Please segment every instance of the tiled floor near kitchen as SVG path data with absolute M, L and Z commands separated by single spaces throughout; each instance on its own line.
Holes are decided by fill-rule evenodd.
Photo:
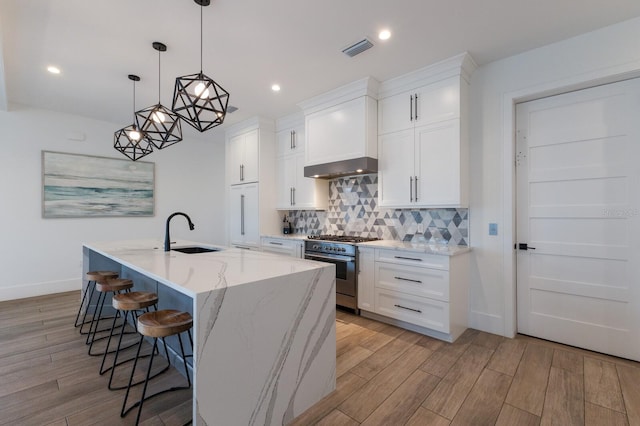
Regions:
M 640 425 L 640 364 L 523 336 L 509 339 L 469 329 L 455 344 L 448 344 L 414 333 L 338 311 L 337 324 L 337 390 L 295 420 L 295 425 L 495 425 Z M 107 391 L 105 378 L 97 374 L 100 358 L 86 356 L 86 347 L 72 324 L 77 308 L 78 292 L 0 303 L 0 425 L 50 425 L 133 424 L 133 414 L 121 421 L 118 414 L 123 393 Z M 174 425 L 183 423 L 190 418 L 190 391 L 162 395 L 145 406 L 143 420 L 145 425 Z M 180 379 L 176 374 L 163 377 L 163 384 Z

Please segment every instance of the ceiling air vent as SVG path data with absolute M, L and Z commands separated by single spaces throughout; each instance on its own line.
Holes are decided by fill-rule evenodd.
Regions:
M 353 57 L 373 47 L 373 43 L 366 38 L 365 38 L 346 48 L 341 51 L 350 57 Z

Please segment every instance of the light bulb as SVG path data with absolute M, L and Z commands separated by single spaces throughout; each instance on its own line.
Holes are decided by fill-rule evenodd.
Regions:
M 202 99 L 207 99 L 209 96 L 209 89 L 206 89 L 206 86 L 204 82 L 200 82 L 195 86 L 194 91 L 196 96 Z
M 129 132 L 129 138 L 134 141 L 136 141 L 140 140 L 141 136 L 140 132 L 135 129 L 134 129 L 130 131 Z
M 387 40 L 390 38 L 391 34 L 389 30 L 386 29 L 379 32 L 378 36 L 380 40 Z
M 152 118 L 154 122 L 159 123 L 164 123 L 166 119 L 165 115 L 163 113 L 159 111 L 155 111 L 152 115 Z

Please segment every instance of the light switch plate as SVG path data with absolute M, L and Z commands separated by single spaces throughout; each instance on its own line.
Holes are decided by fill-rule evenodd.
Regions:
M 498 235 L 498 224 L 496 223 L 489 223 L 489 235 L 496 236 Z

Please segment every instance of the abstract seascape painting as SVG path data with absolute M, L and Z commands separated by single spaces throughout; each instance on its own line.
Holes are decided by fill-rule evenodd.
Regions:
M 134 162 L 113 158 L 102 157 L 46 151 L 42 151 L 42 163 L 43 193 L 42 214 L 44 218 L 131 216 L 154 216 L 154 163 L 144 162 Z

